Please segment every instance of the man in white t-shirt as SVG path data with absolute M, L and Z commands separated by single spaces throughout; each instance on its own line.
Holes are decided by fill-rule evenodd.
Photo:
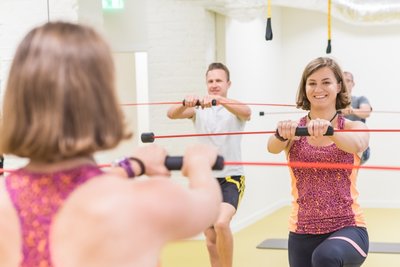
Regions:
M 246 121 L 250 120 L 251 114 L 251 110 L 247 105 L 235 100 L 227 98 L 227 94 L 231 84 L 229 72 L 228 68 L 222 63 L 211 63 L 206 73 L 206 79 L 208 94 L 202 98 L 195 96 L 186 96 L 182 104 L 172 106 L 168 111 L 168 117 L 172 119 L 192 119 L 197 133 L 240 132 L 244 130 Z M 225 166 L 222 171 L 215 171 L 214 174 L 220 184 L 223 196 L 223 202 L 221 204 L 219 217 L 215 223 L 204 232 L 207 242 L 211 265 L 213 267 L 232 267 L 233 261 L 233 236 L 230 227 L 230 223 L 237 209 L 245 187 L 245 180 L 243 166 L 238 165 L 236 166 Z M 217 147 L 220 155 L 224 157 L 225 161 L 241 161 L 241 140 L 242 136 L 240 135 L 231 135 L 209 136 L 200 137 L 201 141 Z

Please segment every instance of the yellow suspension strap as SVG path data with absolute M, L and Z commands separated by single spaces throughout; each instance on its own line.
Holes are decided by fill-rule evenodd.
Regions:
M 328 44 L 326 49 L 326 53 L 329 54 L 330 54 L 332 49 L 331 48 L 331 0 L 328 0 Z
M 271 0 L 268 0 L 267 7 L 267 17 L 268 15 L 266 29 L 265 39 L 268 41 L 273 39 L 273 35 L 271 23 Z

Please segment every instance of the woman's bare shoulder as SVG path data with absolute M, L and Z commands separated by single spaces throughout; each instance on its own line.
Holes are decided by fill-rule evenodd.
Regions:
M 4 177 L 0 177 L 0 240 L 0 254 L 4 256 L 0 258 L 0 266 L 17 266 L 21 256 L 20 251 L 21 244 L 20 231 L 19 221 L 17 213 L 13 206 L 11 199 L 6 189 Z

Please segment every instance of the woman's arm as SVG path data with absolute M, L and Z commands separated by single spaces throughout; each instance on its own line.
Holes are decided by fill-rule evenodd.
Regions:
M 297 121 L 285 120 L 287 121 L 279 121 L 277 125 L 276 132 L 274 135 L 271 135 L 268 141 L 267 149 L 270 153 L 277 154 L 283 151 L 284 150 L 288 150 L 291 144 L 291 140 L 295 140 L 296 138 L 295 134 L 298 123 Z
M 187 149 L 183 158 L 182 174 L 188 178 L 188 185 L 184 186 L 169 179 L 148 179 L 152 186 L 148 186 L 152 192 L 148 192 L 149 199 L 146 203 L 146 212 L 155 227 L 155 231 L 166 240 L 173 240 L 190 237 L 200 233 L 211 225 L 216 221 L 222 199 L 221 191 L 218 183 L 212 174 L 211 167 L 215 162 L 217 154 L 216 149 L 203 145 L 195 145 Z
M 337 147 L 349 153 L 361 153 L 367 149 L 369 145 L 369 132 L 365 131 L 366 132 L 335 132 L 333 136 L 330 137 Z M 358 121 L 351 121 L 346 119 L 345 124 L 345 129 L 359 129 L 364 130 L 362 129 L 368 130 L 367 126 L 362 122 Z

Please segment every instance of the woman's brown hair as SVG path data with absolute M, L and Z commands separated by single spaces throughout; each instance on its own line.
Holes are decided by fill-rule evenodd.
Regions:
M 310 102 L 307 98 L 306 93 L 306 84 L 308 77 L 318 70 L 324 67 L 327 67 L 332 70 L 337 81 L 337 82 L 341 84 L 341 91 L 337 94 L 336 103 L 336 111 L 348 107 L 350 104 L 350 98 L 344 79 L 343 73 L 340 67 L 337 62 L 330 58 L 326 57 L 320 57 L 311 61 L 305 68 L 302 75 L 297 94 L 296 101 L 297 107 L 306 110 L 310 110 Z
M 94 152 L 115 147 L 121 140 L 129 138 L 131 134 L 126 129 L 122 112 L 116 96 L 115 89 L 114 67 L 111 53 L 108 45 L 99 34 L 89 27 L 72 23 L 56 22 L 45 24 L 30 31 L 22 41 L 18 47 L 11 66 L 4 99 L 3 117 L 1 131 L 1 152 L 29 158 L 36 161 L 52 162 L 73 157 L 90 155 Z

